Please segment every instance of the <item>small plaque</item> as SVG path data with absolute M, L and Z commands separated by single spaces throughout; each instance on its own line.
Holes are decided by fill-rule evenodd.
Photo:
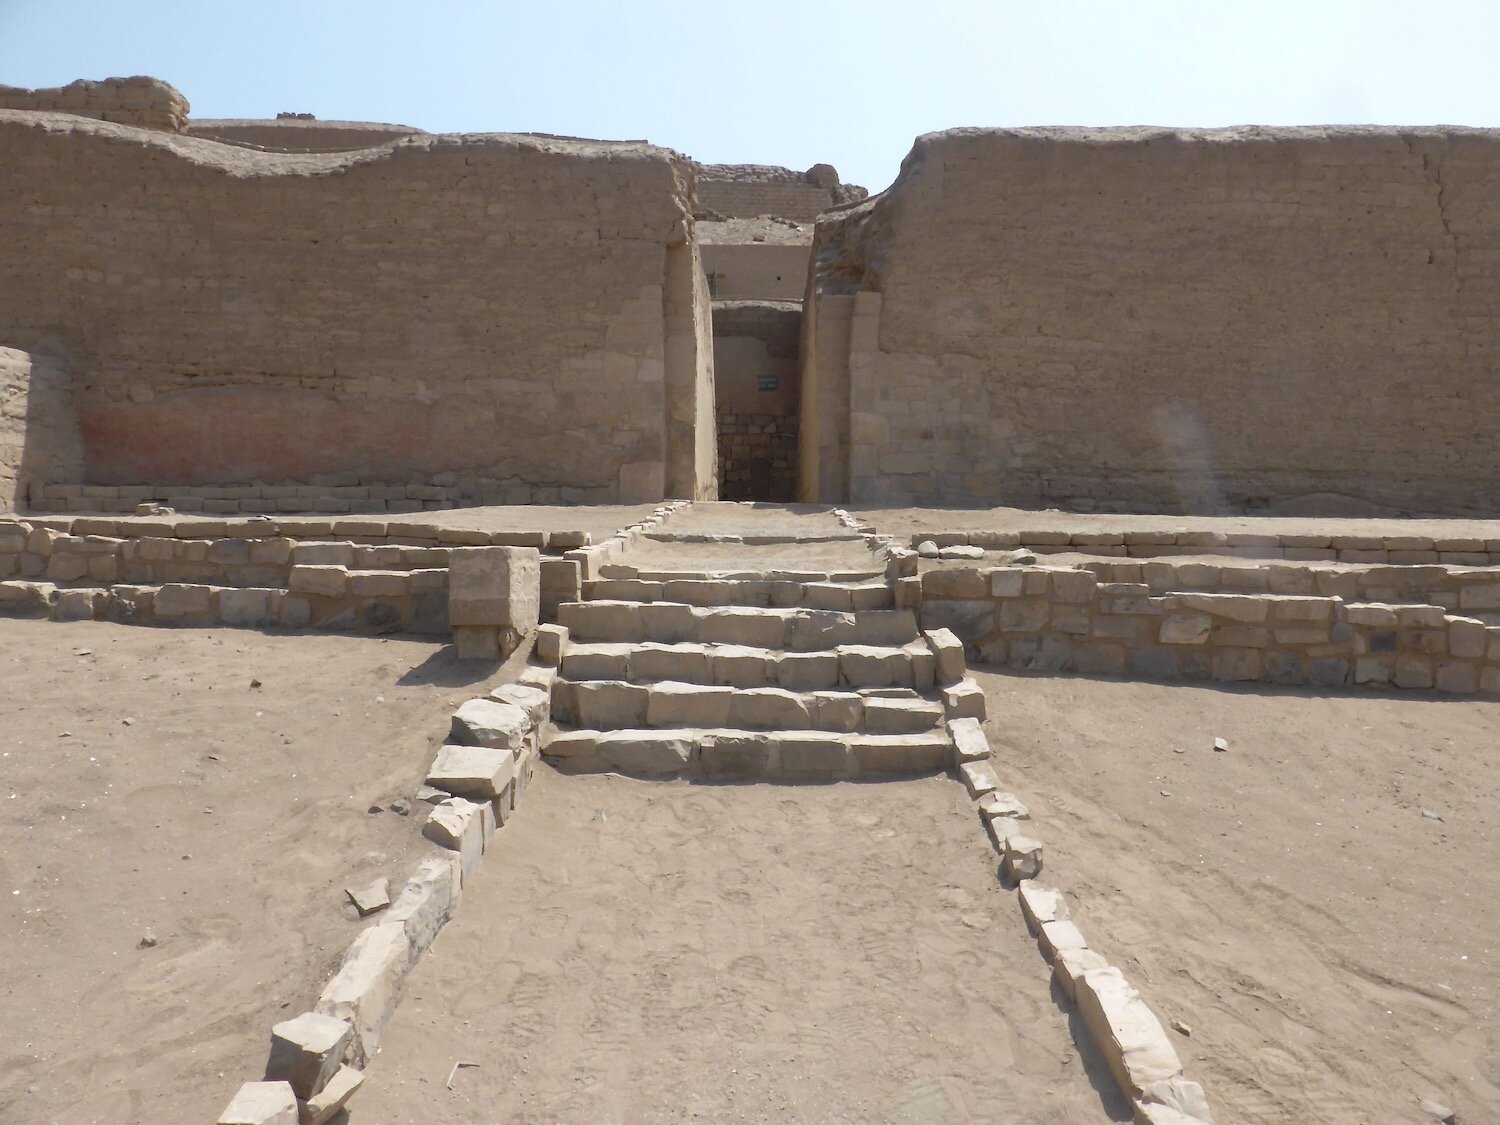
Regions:
M 779 389 L 779 377 L 774 375 L 769 376 L 760 376 L 758 382 L 759 390 L 763 392 L 771 391 L 775 391 Z

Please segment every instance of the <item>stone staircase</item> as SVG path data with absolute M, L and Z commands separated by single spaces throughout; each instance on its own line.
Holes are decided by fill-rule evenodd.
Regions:
M 566 772 L 613 770 L 637 775 L 820 780 L 942 771 L 955 761 L 942 688 L 962 676 L 962 653 L 955 639 L 922 635 L 911 610 L 893 608 L 892 591 L 877 570 L 690 572 L 610 566 L 584 585 L 584 600 L 560 605 L 557 625 L 546 627 L 537 651 L 558 664 L 552 691 L 552 724 L 543 736 L 543 755 Z

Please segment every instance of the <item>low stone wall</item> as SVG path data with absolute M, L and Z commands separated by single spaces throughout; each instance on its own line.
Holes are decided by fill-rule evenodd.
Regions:
M 143 128 L 180 133 L 186 130 L 190 106 L 186 98 L 168 83 L 146 76 L 98 80 L 78 80 L 64 87 L 30 89 L 0 85 L 0 109 L 59 112 Z
M 536 490 L 514 490 L 499 482 L 439 483 L 381 483 L 359 482 L 351 477 L 346 481 L 268 484 L 237 486 L 123 485 L 34 483 L 30 489 L 29 508 L 36 512 L 110 513 L 131 514 L 144 502 L 161 503 L 178 511 L 222 515 L 294 513 L 407 513 L 485 503 L 531 502 Z
M 1062 530 L 1034 529 L 1017 531 L 962 531 L 915 533 L 910 537 L 912 548 L 927 540 L 939 547 L 972 546 L 987 550 L 1026 549 L 1038 554 L 1074 552 L 1106 557 L 1150 558 L 1177 555 L 1225 554 L 1251 558 L 1312 562 L 1327 561 L 1405 565 L 1437 564 L 1478 566 L 1500 565 L 1500 539 L 1493 538 L 1297 533 L 1264 534 L 1199 531 L 1082 532 Z
M 232 525 L 219 521 L 89 521 L 48 520 L 131 532 L 130 538 L 100 534 L 75 534 L 33 521 L 0 521 L 0 614 L 25 614 L 67 619 L 101 619 L 151 625 L 275 627 L 448 634 L 449 567 L 453 549 L 498 545 L 574 550 L 588 533 L 490 533 L 349 521 L 306 521 L 311 536 L 327 535 L 332 528 L 356 528 L 370 533 L 364 542 L 318 538 L 306 541 L 276 531 L 302 530 L 296 520 L 280 528 L 265 520 Z M 580 596 L 583 571 L 578 560 L 551 556 L 540 559 L 541 613 L 549 618 L 558 605 Z M 458 543 L 428 546 L 419 534 L 405 536 L 405 530 L 451 533 Z M 472 540 L 529 539 L 500 545 Z M 162 611 L 161 593 L 172 608 Z
M 1026 566 L 936 568 L 898 580 L 897 603 L 918 609 L 923 629 L 950 628 L 978 660 L 1023 669 L 1174 679 L 1259 682 L 1326 687 L 1372 684 L 1464 694 L 1500 695 L 1500 627 L 1475 617 L 1450 614 L 1443 605 L 1385 603 L 1372 600 L 1355 577 L 1334 576 L 1345 594 L 1191 591 L 1159 592 L 1146 582 L 1101 582 L 1092 570 Z M 1500 605 L 1500 572 L 1456 577 L 1459 603 Z

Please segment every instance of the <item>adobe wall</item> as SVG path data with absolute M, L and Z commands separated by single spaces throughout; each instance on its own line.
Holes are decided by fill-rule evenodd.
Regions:
M 800 380 L 798 357 L 801 308 L 795 302 L 715 302 L 713 309 L 715 393 L 719 452 L 719 496 L 724 499 L 794 500 L 796 495 Z
M 79 80 L 59 88 L 29 89 L 0 85 L 0 110 L 52 111 L 145 128 L 180 133 L 186 128 L 190 106 L 187 99 L 171 85 L 152 77 L 136 76 L 98 80 Z
M 328 152 L 351 151 L 372 147 L 408 136 L 421 135 L 424 131 L 407 126 L 372 123 L 283 118 L 270 120 L 214 119 L 193 120 L 186 127 L 186 133 L 191 136 L 239 146 L 279 152 Z
M 751 217 L 765 215 L 810 222 L 820 213 L 835 205 L 862 199 L 868 194 L 862 186 L 842 184 L 835 169 L 823 163 L 804 172 L 773 166 L 749 165 L 714 165 L 696 164 L 699 214 L 705 217 Z
M 706 244 L 701 247 L 704 268 L 713 278 L 712 292 L 716 300 L 802 300 L 805 291 L 810 252 L 810 245 L 758 243 L 751 242 L 742 244 Z
M 83 458 L 73 401 L 70 375 L 56 363 L 0 345 L 0 512 L 18 511 L 28 506 L 28 493 L 37 493 L 45 482 L 80 481 L 83 470 Z
M 456 483 L 467 498 L 511 502 L 609 502 L 660 498 L 668 486 L 696 498 L 713 493 L 712 442 L 682 436 L 686 418 L 713 415 L 706 290 L 691 245 L 692 166 L 671 152 L 642 144 L 596 144 L 503 135 L 421 136 L 351 154 L 275 154 L 57 115 L 0 111 L 7 189 L 0 202 L 0 341 L 64 360 L 76 377 L 77 408 L 90 483 L 208 485 L 301 481 L 323 473 L 396 484 Z
M 1246 129 L 1191 132 L 1148 129 L 959 130 L 920 137 L 891 190 L 818 225 L 810 323 L 847 333 L 847 347 L 811 339 L 803 382 L 812 401 L 850 404 L 842 414 L 819 418 L 816 455 L 805 459 L 804 497 L 872 503 L 971 504 L 1178 512 L 1493 512 L 1500 487 L 1495 265 L 1500 261 L 1500 133 L 1456 129 Z

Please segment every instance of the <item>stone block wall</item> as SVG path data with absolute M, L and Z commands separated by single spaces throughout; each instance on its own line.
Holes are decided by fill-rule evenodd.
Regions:
M 1500 602 L 1500 571 L 1457 574 L 1441 598 L 1457 607 L 1395 600 L 1411 594 L 1377 575 L 1369 585 L 1359 575 L 1331 573 L 1327 581 L 1309 568 L 1281 567 L 1274 587 L 1266 571 L 1223 568 L 1211 588 L 1164 590 L 1148 581 L 1103 581 L 1089 569 L 1004 566 L 936 568 L 899 581 L 897 601 L 918 609 L 923 629 L 950 628 L 976 659 L 1020 669 L 1079 672 L 1156 679 L 1187 679 L 1333 687 L 1369 684 L 1500 696 L 1500 622 L 1491 621 Z M 1193 577 L 1208 584 L 1210 567 Z
M 747 165 L 713 165 L 697 164 L 696 168 L 698 183 L 698 206 L 700 213 L 725 217 L 771 215 L 799 221 L 810 221 L 833 206 L 862 199 L 868 194 L 863 187 L 841 183 L 835 169 L 828 165 L 817 165 L 804 172 L 773 166 Z
M 804 348 L 808 392 L 850 404 L 819 427 L 820 459 L 804 458 L 804 498 L 872 503 L 971 504 L 1196 513 L 1263 511 L 1292 514 L 1467 513 L 1492 511 L 1500 482 L 1493 434 L 1500 425 L 1500 297 L 1490 281 L 1500 261 L 1500 133 L 1463 129 L 1310 128 L 1217 130 L 960 130 L 921 137 L 892 188 L 873 200 L 823 218 L 815 239 L 811 323 L 816 331 L 854 319 L 849 345 Z
M 40 495 L 44 481 L 78 481 L 83 473 L 83 455 L 69 376 L 57 363 L 15 349 L 0 347 L 0 513 L 21 510 Z
M 468 496 L 511 502 L 609 502 L 713 494 L 712 425 L 701 442 L 682 432 L 685 420 L 712 415 L 707 294 L 691 245 L 692 167 L 685 159 L 650 146 L 497 135 L 421 136 L 350 154 L 274 154 L 55 114 L 0 110 L 7 188 L 0 201 L 0 341 L 39 354 L 64 357 L 73 374 L 89 484 L 223 486 L 348 474 L 358 483 L 429 484 L 442 476 Z
M 0 85 L 0 110 L 42 111 L 63 113 L 143 128 L 178 133 L 186 130 L 190 106 L 186 98 L 172 86 L 158 79 L 142 76 L 98 80 L 79 80 L 59 88 L 29 89 Z

